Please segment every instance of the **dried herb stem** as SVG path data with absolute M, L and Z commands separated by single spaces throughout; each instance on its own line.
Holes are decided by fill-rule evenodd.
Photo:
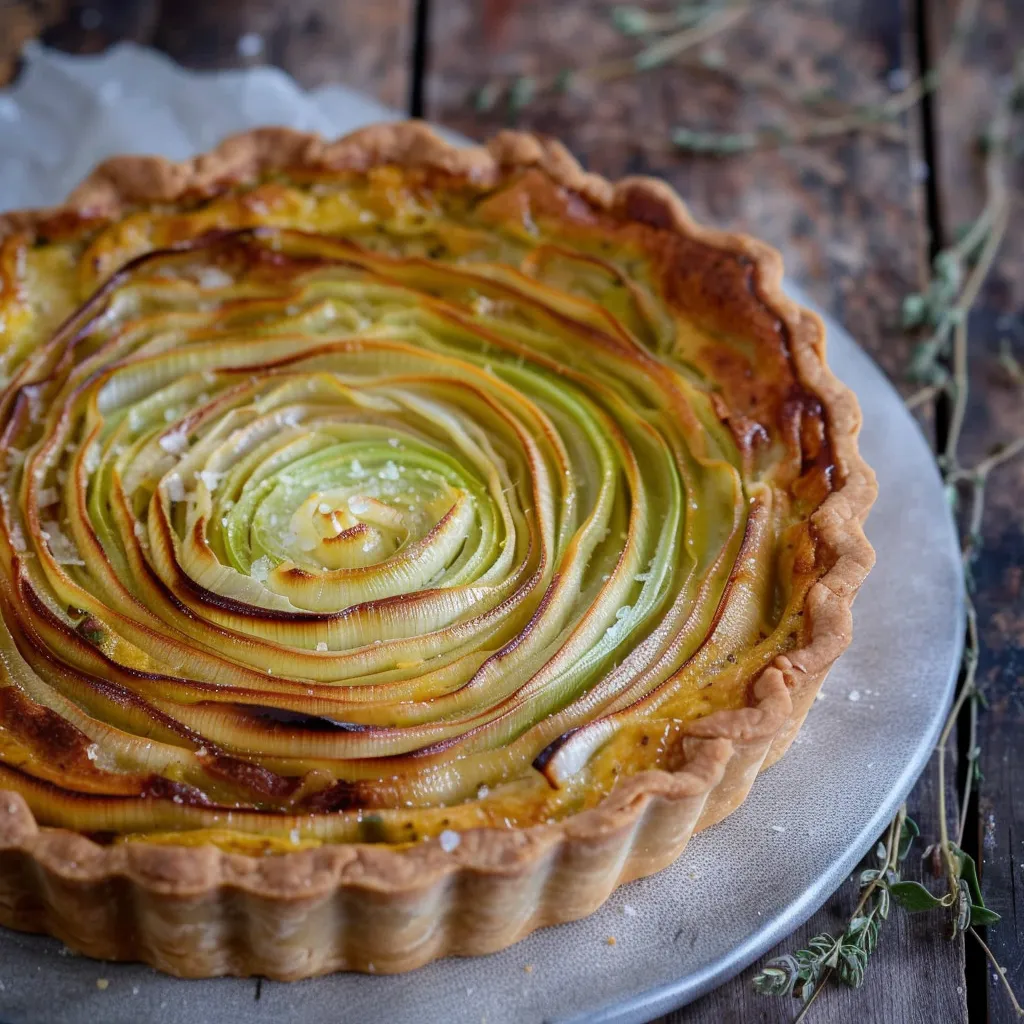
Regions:
M 940 358 L 952 324 L 951 371 L 934 387 L 936 394 L 946 392 L 952 399 L 950 426 L 940 461 L 947 487 L 955 497 L 955 488 L 966 485 L 970 493 L 962 547 L 962 562 L 968 593 L 966 604 L 966 634 L 961 685 L 937 745 L 939 836 L 938 849 L 947 879 L 948 892 L 941 902 L 954 911 L 954 931 L 969 931 L 982 948 L 1002 982 L 1018 1015 L 1024 1014 L 1001 965 L 974 926 L 998 920 L 983 904 L 975 906 L 972 899 L 980 897 L 976 868 L 971 861 L 970 876 L 965 882 L 967 857 L 961 849 L 977 770 L 978 747 L 978 707 L 981 697 L 976 681 L 981 647 L 977 610 L 972 597 L 972 564 L 980 546 L 988 477 L 997 467 L 1024 452 L 1024 434 L 970 467 L 960 465 L 959 450 L 969 394 L 969 314 L 991 269 L 1008 226 L 1012 198 L 1006 181 L 1014 104 L 1024 90 L 1024 50 L 1016 60 L 1012 82 L 999 101 L 987 135 L 985 166 L 986 202 L 981 214 L 959 241 L 939 254 L 933 263 L 946 289 L 932 284 L 926 296 L 913 296 L 918 301 L 910 308 L 939 319 L 937 329 L 925 345 L 926 358 L 935 361 Z M 945 770 L 948 740 L 967 706 L 968 756 L 955 844 L 950 841 L 946 796 Z M 945 306 L 950 280 L 958 277 L 960 264 L 978 254 L 954 301 Z M 928 312 L 928 300 L 937 307 Z
M 959 898 L 961 869 L 956 860 L 949 836 L 945 768 L 947 756 L 947 745 L 965 702 L 976 695 L 976 676 L 980 650 L 977 616 L 973 601 L 968 598 L 966 611 L 967 619 L 967 639 L 964 652 L 964 678 L 939 738 L 936 748 L 937 766 L 939 849 L 946 872 L 949 888 L 948 897 L 951 904 Z
M 1008 185 L 1008 163 L 1018 156 L 1011 144 L 1014 108 L 1024 97 L 1024 50 L 1016 61 L 1011 83 L 999 99 L 985 140 L 985 200 L 982 212 L 960 239 L 940 252 L 932 263 L 933 274 L 926 290 L 904 300 L 904 322 L 907 327 L 931 326 L 932 333 L 919 345 L 910 371 L 925 382 L 906 402 L 913 409 L 946 394 L 951 402 L 950 426 L 939 461 L 950 499 L 955 502 L 962 492 L 969 496 L 964 508 L 961 560 L 967 589 L 965 639 L 960 685 L 936 746 L 939 843 L 934 846 L 946 881 L 946 892 L 940 897 L 914 882 L 889 882 L 885 888 L 910 912 L 943 908 L 950 917 L 953 936 L 969 931 L 996 970 L 1019 1016 L 1024 1014 L 1005 973 L 976 928 L 998 922 L 998 915 L 985 906 L 974 860 L 961 849 L 977 773 L 980 692 L 978 682 L 981 640 L 977 609 L 973 599 L 972 565 L 981 546 L 987 482 L 993 471 L 1024 452 L 1024 434 L 970 466 L 961 465 L 959 452 L 969 396 L 969 315 L 990 272 L 1008 228 L 1010 210 L 1015 200 Z M 937 84 L 942 74 L 959 55 L 978 6 L 977 0 L 968 0 L 961 7 L 954 37 L 935 74 L 927 77 L 883 108 L 890 111 L 917 101 Z M 960 796 L 962 807 L 955 823 L 951 822 L 947 803 L 946 772 L 950 738 L 966 715 L 969 764 Z M 1001 361 L 1015 384 L 1024 385 L 1024 374 L 1010 353 L 1004 352 Z M 819 986 L 796 1019 L 802 1022 Z M 829 130 L 829 122 L 819 122 L 818 130 Z
M 668 36 L 649 45 L 632 57 L 609 61 L 603 64 L 596 65 L 579 73 L 596 82 L 603 82 L 660 66 L 689 50 L 701 45 L 740 21 L 749 11 L 749 6 L 743 5 L 712 13 L 694 26 Z
M 1003 183 L 1002 191 L 990 200 L 991 223 L 977 261 L 968 276 L 959 298 L 951 307 L 954 321 L 952 378 L 949 385 L 953 398 L 951 420 L 944 450 L 945 461 L 951 470 L 955 468 L 956 456 L 963 427 L 969 393 L 968 352 L 968 330 L 967 317 L 976 300 L 982 286 L 988 276 L 1008 226 L 1009 205 Z
M 926 385 L 905 400 L 905 407 L 909 410 L 913 410 L 927 403 L 937 397 L 943 389 L 938 385 Z
M 979 0 L 962 0 L 958 13 L 952 39 L 935 68 L 913 81 L 906 89 L 880 104 L 858 108 L 844 115 L 817 120 L 796 128 L 766 127 L 753 132 L 733 133 L 716 133 L 694 132 L 687 129 L 676 130 L 673 140 L 678 148 L 721 156 L 782 145 L 809 143 L 866 131 L 877 131 L 895 121 L 937 88 L 948 70 L 960 61 L 964 43 L 977 16 Z
M 630 57 L 615 58 L 574 69 L 565 69 L 550 75 L 519 77 L 506 87 L 496 82 L 489 82 L 477 92 L 475 104 L 478 110 L 491 109 L 502 95 L 507 95 L 510 111 L 516 112 L 541 94 L 563 91 L 574 81 L 584 81 L 594 84 L 602 84 L 657 68 L 715 37 L 741 20 L 750 10 L 748 3 L 736 3 L 722 9 L 721 5 L 707 6 L 705 14 L 696 24 L 665 36 L 649 44 Z
M 900 840 L 907 816 L 906 806 L 902 804 L 895 818 L 889 824 L 884 842 L 886 852 L 884 866 L 875 879 L 865 887 L 849 920 L 854 921 L 860 918 L 868 904 L 878 890 L 886 881 L 890 873 L 897 869 L 899 862 Z M 809 1012 L 813 1003 L 824 989 L 834 972 L 833 967 L 827 967 L 821 976 L 810 997 L 792 1024 L 801 1024 Z
M 717 9 L 728 6 L 746 6 L 746 0 L 713 0 L 713 2 L 682 4 L 667 12 L 651 12 L 642 7 L 632 6 L 620 6 L 612 8 L 611 13 L 612 21 L 620 31 L 627 35 L 647 35 L 670 31 L 693 24 L 699 21 Z
M 981 947 L 987 958 L 993 965 L 997 974 L 1001 981 L 1005 990 L 1018 1017 L 1024 1017 L 1024 1009 L 1018 1000 L 1012 987 L 1006 977 L 1005 969 L 1000 966 L 994 954 L 990 948 L 984 941 L 976 930 L 972 927 L 967 930 Z

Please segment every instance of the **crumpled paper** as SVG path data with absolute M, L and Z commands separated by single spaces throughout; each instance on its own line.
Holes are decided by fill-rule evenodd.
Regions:
M 306 93 L 283 71 L 270 67 L 201 73 L 183 69 L 161 53 L 124 42 L 97 56 L 67 55 L 33 43 L 25 48 L 25 69 L 13 87 L 0 91 L 0 210 L 58 204 L 103 158 L 120 153 L 152 153 L 179 160 L 210 149 L 226 135 L 261 125 L 278 124 L 335 137 L 375 121 L 396 119 L 403 115 L 350 88 L 333 84 Z

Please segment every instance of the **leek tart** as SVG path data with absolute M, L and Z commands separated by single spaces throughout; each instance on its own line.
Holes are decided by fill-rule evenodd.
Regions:
M 144 960 L 182 976 L 259 973 L 289 979 L 339 969 L 401 971 L 442 955 L 494 951 L 541 925 L 586 915 L 619 883 L 657 870 L 676 858 L 693 832 L 722 818 L 744 799 L 758 771 L 784 752 L 850 632 L 850 603 L 874 557 L 861 529 L 876 487 L 857 450 L 858 406 L 825 366 L 822 322 L 781 295 L 779 256 L 760 242 L 695 226 L 669 187 L 647 178 L 611 183 L 583 171 L 558 143 L 507 132 L 485 148 L 454 148 L 417 123 L 375 126 L 332 143 L 279 128 L 247 133 L 186 164 L 126 156 L 102 164 L 61 209 L 6 214 L 0 232 L 0 924 L 53 933 L 90 956 Z

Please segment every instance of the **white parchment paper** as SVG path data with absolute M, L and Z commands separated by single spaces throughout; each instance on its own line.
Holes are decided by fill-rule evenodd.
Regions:
M 0 91 L 0 210 L 57 204 L 103 158 L 119 153 L 154 153 L 180 160 L 211 148 L 226 135 L 260 125 L 279 124 L 335 137 L 372 122 L 397 118 L 396 112 L 351 89 L 335 84 L 307 93 L 282 71 L 270 67 L 203 73 L 184 70 L 156 51 L 125 43 L 94 57 L 69 56 L 32 43 L 25 50 L 26 68 L 13 87 Z

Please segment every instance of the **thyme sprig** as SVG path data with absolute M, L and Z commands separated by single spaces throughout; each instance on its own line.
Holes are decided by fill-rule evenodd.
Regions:
M 948 916 L 951 936 L 966 934 L 974 938 L 996 971 L 1018 1016 L 1024 1012 L 998 960 L 977 929 L 997 922 L 1000 916 L 984 905 L 975 861 L 962 848 L 970 799 L 978 776 L 979 708 L 985 701 L 977 680 L 981 643 L 972 567 L 981 548 L 986 489 L 992 471 L 1024 452 L 1024 435 L 1014 438 L 973 465 L 963 466 L 959 454 L 969 392 L 969 315 L 990 272 L 1007 229 L 1011 202 L 1007 164 L 1018 155 L 1011 144 L 1013 112 L 1024 104 L 1024 51 L 1017 57 L 1011 81 L 1000 98 L 984 144 L 986 197 L 982 212 L 955 243 L 940 251 L 932 262 L 932 276 L 924 291 L 907 296 L 903 308 L 904 327 L 929 332 L 916 348 L 910 367 L 911 375 L 926 385 L 906 401 L 910 409 L 942 396 L 950 405 L 950 424 L 939 462 L 952 508 L 963 510 L 962 566 L 967 587 L 965 644 L 959 689 L 936 746 L 939 840 L 924 852 L 936 859 L 947 889 L 939 896 L 917 882 L 886 879 L 887 891 L 909 912 L 943 910 Z M 796 1020 L 803 1020 L 811 1002 L 834 973 L 847 984 L 859 985 L 864 973 L 842 969 L 844 950 L 852 943 L 849 925 L 842 937 L 816 936 L 806 949 L 771 962 L 753 980 L 761 992 L 802 996 L 807 1001 Z M 968 767 L 960 796 L 960 814 L 954 838 L 950 833 L 946 794 L 946 766 L 949 742 L 966 709 Z M 1024 386 L 1024 372 L 1005 347 L 999 361 L 1013 384 Z M 902 809 L 889 828 L 889 836 L 905 814 Z M 858 919 L 864 905 L 864 893 L 851 921 Z M 813 982 L 809 998 L 801 971 Z
M 909 83 L 907 87 L 882 103 L 860 106 L 841 115 L 812 119 L 801 125 L 770 125 L 748 132 L 707 132 L 678 127 L 671 137 L 676 148 L 691 152 L 715 156 L 726 156 L 785 145 L 806 144 L 853 134 L 887 129 L 937 88 L 949 70 L 960 61 L 964 44 L 976 19 L 979 0 L 962 0 L 949 44 L 935 67 Z
M 909 885 L 900 879 L 900 869 L 919 830 L 913 820 L 907 817 L 904 806 L 889 825 L 885 838 L 876 849 L 878 867 L 864 870 L 860 875 L 860 898 L 844 931 L 838 937 L 825 932 L 812 938 L 806 947 L 769 961 L 753 979 L 754 988 L 766 995 L 791 995 L 804 1000 L 805 1008 L 798 1019 L 802 1018 L 814 998 L 834 972 L 843 983 L 855 988 L 862 984 L 870 956 L 877 946 L 881 924 L 888 918 L 893 897 L 900 899 L 901 886 Z
M 805 110 L 801 123 L 765 125 L 749 131 L 707 131 L 679 125 L 666 140 L 650 139 L 639 140 L 644 148 L 722 157 L 785 145 L 806 144 L 853 134 L 869 132 L 891 138 L 903 135 L 896 122 L 939 86 L 948 69 L 959 61 L 964 43 L 975 20 L 980 0 L 962 0 L 950 42 L 935 68 L 908 83 L 906 87 L 881 103 L 850 106 L 840 103 L 840 112 L 825 116 L 820 111 L 825 105 L 837 106 L 836 98 L 827 91 L 800 95 L 778 82 L 762 84 L 761 92 L 770 92 Z M 667 12 L 655 13 L 630 4 L 611 9 L 612 23 L 627 37 L 644 39 L 644 46 L 630 57 L 616 58 L 540 76 L 520 76 L 508 82 L 490 80 L 474 93 L 473 105 L 479 113 L 494 109 L 502 100 L 512 118 L 541 97 L 565 92 L 579 84 L 594 85 L 634 76 L 677 60 L 738 23 L 753 7 L 748 0 L 708 0 L 702 3 L 682 4 Z M 704 71 L 728 72 L 721 53 L 703 50 L 697 63 Z M 731 75 L 732 83 L 741 88 L 757 87 L 758 82 Z
M 953 926 L 955 934 L 998 921 L 1000 917 L 985 906 L 978 879 L 975 861 L 956 845 L 951 847 L 955 863 L 956 894 L 937 897 L 921 883 L 901 878 L 901 868 L 920 829 L 902 806 L 875 851 L 878 867 L 862 870 L 859 877 L 861 895 L 845 929 L 839 936 L 824 932 L 812 938 L 804 948 L 769 961 L 753 979 L 754 988 L 765 995 L 794 996 L 805 1003 L 794 1023 L 804 1020 L 814 1000 L 833 976 L 849 987 L 857 988 L 863 983 L 870 956 L 877 948 L 881 926 L 888 918 L 893 900 L 911 914 L 942 908 L 954 908 Z
M 968 468 L 960 462 L 959 451 L 969 392 L 969 314 L 984 283 L 1007 230 L 1012 199 L 1008 185 L 1008 163 L 1018 155 L 1011 146 L 1013 115 L 1024 100 L 1024 50 L 1017 54 L 1012 79 L 1000 98 L 992 122 L 984 138 L 986 201 L 981 214 L 956 245 L 947 250 L 952 278 L 962 272 L 957 260 L 969 260 L 974 248 L 978 254 L 956 299 L 947 305 L 952 312 L 952 328 L 941 334 L 937 325 L 947 322 L 951 316 L 940 307 L 931 319 L 937 330 L 919 347 L 916 366 L 939 365 L 951 340 L 951 368 L 945 375 L 937 374 L 935 385 L 952 405 L 946 442 L 939 461 L 952 505 L 966 508 L 961 560 L 967 587 L 966 615 L 967 627 L 960 688 L 937 744 L 939 837 L 935 850 L 946 875 L 947 891 L 939 903 L 953 914 L 953 934 L 962 931 L 973 936 L 994 968 L 1018 1016 L 1024 1016 L 1024 1011 L 999 962 L 976 928 L 999 920 L 981 901 L 976 867 L 961 849 L 967 821 L 967 810 L 978 772 L 978 707 L 985 701 L 976 681 L 981 647 L 977 610 L 973 598 L 974 584 L 973 565 L 982 545 L 982 528 L 987 484 L 992 471 L 1024 452 L 1024 434 L 1011 440 Z M 970 763 L 960 796 L 961 810 L 955 842 L 950 837 L 945 795 L 945 772 L 948 741 L 966 706 L 967 712 L 967 750 Z M 934 281 L 926 295 L 934 294 Z M 1004 352 L 1001 363 L 1007 365 Z
M 543 95 L 566 92 L 577 83 L 599 84 L 630 77 L 660 67 L 709 40 L 739 22 L 750 11 L 747 3 L 723 3 L 719 0 L 715 3 L 692 5 L 693 17 L 681 21 L 677 12 L 669 16 L 675 24 L 685 24 L 682 28 L 650 41 L 632 56 L 606 60 L 574 69 L 567 68 L 545 76 L 521 76 L 508 83 L 489 81 L 475 93 L 473 104 L 478 112 L 490 111 L 504 98 L 509 114 L 514 115 Z M 632 30 L 628 34 L 636 34 L 640 24 L 639 13 L 646 17 L 644 32 L 661 32 L 669 23 L 663 19 L 638 9 L 619 8 L 616 20 L 621 30 L 623 18 Z

